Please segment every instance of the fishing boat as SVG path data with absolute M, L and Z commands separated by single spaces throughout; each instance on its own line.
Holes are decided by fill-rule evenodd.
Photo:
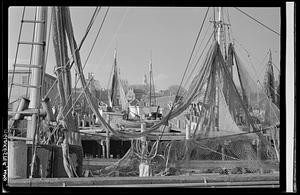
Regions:
M 123 115 L 117 112 L 107 112 L 106 116 L 100 113 L 99 108 L 88 87 L 89 83 L 85 78 L 79 52 L 84 40 L 78 45 L 74 37 L 69 7 L 51 7 L 52 18 L 53 40 L 56 57 L 56 81 L 60 100 L 58 116 L 54 117 L 47 94 L 41 98 L 40 93 L 45 69 L 46 21 L 49 7 L 37 7 L 37 19 L 33 21 L 36 29 L 36 38 L 31 44 L 35 49 L 36 62 L 26 66 L 32 70 L 33 78 L 31 84 L 31 94 L 29 99 L 21 99 L 17 111 L 8 114 L 12 114 L 10 130 L 19 128 L 18 122 L 26 117 L 31 121 L 28 125 L 26 138 L 9 135 L 12 145 L 16 140 L 23 141 L 21 147 L 9 149 L 14 153 L 9 158 L 10 178 L 13 184 L 16 178 L 51 177 L 89 177 L 93 174 L 100 176 L 122 176 L 157 177 L 171 175 L 181 176 L 191 174 L 190 169 L 193 162 L 200 164 L 204 163 L 207 167 L 197 167 L 199 174 L 215 173 L 220 174 L 265 173 L 264 170 L 272 172 L 270 167 L 278 167 L 279 155 L 278 143 L 267 137 L 262 131 L 278 132 L 278 123 L 270 122 L 268 127 L 261 128 L 253 119 L 249 110 L 249 95 L 252 89 L 251 80 L 231 40 L 225 40 L 225 33 L 229 26 L 223 18 L 223 8 L 212 8 L 218 11 L 218 18 L 210 21 L 214 27 L 207 42 L 207 47 L 202 51 L 189 76 L 190 81 L 187 92 L 179 98 L 178 91 L 168 113 L 159 120 L 149 125 L 146 120 L 139 121 L 137 129 L 122 127 Z M 85 136 L 98 141 L 102 147 L 103 155 L 109 158 L 110 140 L 115 139 L 129 142 L 128 150 L 115 161 L 110 161 L 107 166 L 100 168 L 92 173 L 89 169 L 83 170 L 83 149 L 81 139 Z M 70 68 L 74 65 L 82 85 L 82 91 L 90 108 L 95 116 L 99 119 L 100 127 L 105 132 L 95 133 L 89 133 L 79 130 L 76 120 L 76 113 L 72 111 L 72 98 Z M 114 64 L 114 73 L 109 106 L 114 110 L 116 87 L 118 83 L 121 99 L 121 111 L 129 108 L 119 77 L 115 51 Z M 185 116 L 185 127 L 174 133 L 167 131 L 170 121 L 181 116 Z M 191 114 L 186 111 L 192 105 L 197 105 L 197 114 Z M 265 100 L 270 106 L 270 110 L 274 115 L 273 104 L 267 94 Z M 98 6 L 86 32 L 88 32 L 99 10 Z M 233 79 L 233 70 L 235 66 L 238 73 L 238 82 Z M 120 115 L 122 120 L 118 121 L 112 121 L 111 115 Z M 210 8 L 207 8 L 203 22 L 207 22 L 207 16 Z M 28 163 L 22 164 L 18 162 L 22 156 Z M 18 45 L 29 44 L 19 40 Z M 67 48 L 71 49 L 71 58 L 68 54 Z M 242 128 L 237 123 L 242 123 L 246 128 Z M 41 132 L 44 127 L 45 132 L 41 138 Z M 18 63 L 14 63 L 14 68 L 19 67 Z M 270 176 L 278 179 L 276 174 Z M 28 21 L 23 18 L 22 22 Z M 195 53 L 193 49 L 191 56 Z M 202 29 L 201 25 L 199 36 Z
M 134 90 L 132 89 L 128 91 L 126 96 L 125 91 L 121 81 L 120 74 L 117 64 L 117 51 L 115 48 L 114 55 L 113 74 L 112 76 L 110 92 L 108 99 L 109 99 L 109 105 L 105 110 L 109 112 L 101 112 L 105 115 L 111 115 L 115 119 L 114 121 L 117 125 L 114 127 L 131 128 L 140 128 L 142 123 L 146 123 L 146 127 L 151 127 L 160 120 L 162 116 L 161 111 L 158 106 L 154 105 L 151 99 L 152 95 L 151 90 L 155 91 L 153 82 L 152 67 L 152 62 L 150 62 L 150 83 L 149 87 L 150 91 L 149 96 L 149 106 L 138 104 L 140 105 L 132 105 L 132 102 L 134 102 L 135 98 Z M 131 96 L 131 100 L 128 100 L 128 96 Z

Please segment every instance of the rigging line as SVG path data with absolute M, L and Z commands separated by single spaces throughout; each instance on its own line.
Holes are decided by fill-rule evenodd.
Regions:
M 276 104 L 274 104 L 271 99 L 267 96 L 267 97 L 264 98 L 267 99 L 269 103 L 272 111 L 273 111 L 273 113 L 276 119 L 278 120 L 276 121 L 280 123 L 280 119 L 278 118 L 274 109 L 272 105 L 271 107 L 272 104 L 270 104 L 271 103 L 272 103 L 276 106 L 277 108 Z M 280 110 L 279 111 L 280 113 Z M 276 125 L 275 124 L 275 126 L 276 126 Z
M 87 58 L 83 67 L 83 70 L 86 66 L 87 62 L 94 47 L 96 42 L 101 30 L 106 17 L 108 12 L 109 8 L 108 8 L 105 14 L 104 19 L 103 19 L 100 27 L 97 33 L 97 35 L 90 50 Z M 66 107 L 66 106 L 70 100 L 74 91 L 69 95 L 69 96 L 67 101 L 63 109 L 63 112 L 64 110 Z M 74 106 L 77 101 L 75 101 L 72 106 L 68 112 L 69 114 L 69 112 Z M 78 78 L 75 84 L 76 85 L 80 78 Z M 76 68 L 75 71 L 77 72 Z M 80 94 L 79 97 L 81 96 Z M 92 81 L 92 78 L 91 79 Z
M 17 60 L 18 53 L 19 49 L 19 44 L 21 36 L 21 35 L 23 24 L 22 20 L 23 21 L 24 20 L 25 10 L 25 6 L 24 6 L 22 14 L 22 18 L 20 26 L 18 41 L 17 45 L 15 58 L 14 60 L 14 64 L 16 64 Z M 10 100 L 11 96 L 11 95 L 13 84 L 15 70 L 15 66 L 13 66 L 13 71 L 11 81 L 9 93 L 8 99 Z
M 274 89 L 275 94 L 279 96 L 281 95 L 279 94 L 278 94 L 277 90 L 270 86 L 267 87 L 270 87 L 273 91 Z M 263 90 L 264 87 L 258 79 L 258 82 L 261 86 Z M 268 97 L 266 93 L 265 95 Z
M 179 86 L 180 86 L 177 91 L 176 97 L 179 93 L 179 91 L 185 77 L 185 75 L 187 71 L 190 64 L 191 59 L 193 55 L 195 48 L 198 42 L 198 40 L 202 31 L 205 20 L 206 20 L 209 9 L 209 6 L 206 11 L 205 16 L 202 22 L 201 26 L 197 35 L 196 41 L 195 42 L 190 56 L 187 64 L 183 75 Z
M 260 61 L 245 48 L 243 46 L 239 41 L 235 39 L 235 40 L 242 49 L 247 53 L 247 57 L 249 58 L 249 61 L 251 61 L 250 59 L 250 55 L 253 56 L 258 62 Z M 262 68 L 260 72 L 258 72 L 258 74 L 256 78 L 258 81 L 259 79 L 259 78 L 261 75 L 263 71 L 262 71 L 265 67 L 266 66 L 262 66 Z M 250 63 L 251 66 L 255 73 L 257 73 L 257 71 L 252 63 Z M 261 62 L 260 64 L 262 65 L 265 59 L 269 53 L 269 51 L 268 51 L 264 58 Z
M 265 131 L 266 130 L 271 129 L 275 127 L 276 127 L 275 129 L 279 130 L 278 127 L 278 125 L 274 125 L 272 126 L 273 125 L 269 126 L 268 127 L 257 130 L 250 132 L 246 132 L 235 134 L 228 135 L 224 135 L 216 137 L 212 137 L 200 138 L 194 141 L 196 143 L 203 140 L 217 139 L 231 137 L 237 136 L 241 135 L 254 134 Z
M 109 6 L 106 11 L 105 15 L 102 21 L 100 28 L 98 30 L 96 37 L 90 50 L 87 58 L 83 67 L 83 69 L 84 69 L 91 54 L 96 42 L 101 31 L 103 25 L 108 13 L 109 9 Z
M 197 53 L 194 57 L 191 63 L 195 61 L 196 57 L 200 51 L 200 48 L 206 36 L 210 26 L 209 26 L 206 31 L 203 38 L 200 43 L 198 47 L 198 49 Z M 194 65 L 194 67 L 192 71 L 190 71 L 188 79 L 189 78 L 191 78 L 191 76 L 195 69 L 199 61 L 199 58 L 201 58 L 200 56 L 197 61 Z M 206 48 L 206 45 L 203 49 L 201 54 L 200 55 L 201 57 L 204 52 Z M 187 79 L 183 84 L 185 86 L 188 81 Z M 210 41 L 211 36 L 209 39 Z
M 209 39 L 206 43 L 205 49 L 207 47 L 209 42 L 211 41 L 214 34 L 215 33 L 212 33 Z M 199 58 L 198 59 L 196 63 L 197 65 L 199 63 L 200 59 L 203 55 L 204 53 L 204 49 L 203 52 Z M 203 69 L 203 65 L 202 68 L 199 70 L 197 71 L 202 71 Z M 206 58 L 203 63 L 206 64 Z M 206 53 L 210 51 L 208 49 L 208 51 Z
M 215 33 L 211 33 L 210 37 L 209 37 L 208 41 L 207 41 L 202 53 L 200 55 L 198 59 L 197 60 L 197 61 L 194 66 L 192 71 L 191 72 L 189 77 L 191 80 L 192 76 L 191 74 L 194 73 L 195 68 L 196 70 L 197 65 L 202 57 L 206 48 L 207 48 L 208 44 L 211 40 L 214 34 Z M 188 82 L 188 81 L 187 79 L 185 83 L 184 81 L 184 86 L 186 86 Z
M 83 44 L 83 43 L 85 40 L 87 36 L 89 31 L 90 31 L 91 28 L 94 23 L 94 22 L 96 19 L 96 17 L 99 13 L 101 9 L 101 7 L 99 8 L 100 7 L 96 7 L 94 13 L 88 26 L 86 32 L 81 41 L 78 48 L 76 48 L 76 50 L 80 50 Z
M 85 33 L 85 34 L 80 43 L 78 48 L 76 48 L 76 50 L 80 50 L 82 45 L 83 45 L 85 39 L 84 37 L 86 37 L 90 30 L 93 23 L 94 23 L 95 19 L 95 18 L 98 14 L 101 8 L 101 6 L 99 9 L 97 6 L 92 17 Z M 62 74 L 62 72 L 57 75 L 57 78 L 50 88 L 47 93 L 44 97 L 47 97 L 54 87 L 58 81 L 58 77 L 59 78 L 60 74 Z M 71 56 L 71 58 L 69 58 L 67 63 L 65 64 L 68 64 L 69 63 L 73 56 Z M 73 60 L 70 66 L 70 68 L 71 68 L 74 62 L 74 60 Z M 97 14 L 94 13 L 98 12 L 97 13 Z
M 263 94 L 267 97 L 269 102 L 273 102 L 268 98 L 268 96 L 264 90 L 263 89 Z M 273 108 L 274 107 L 271 107 L 273 112 L 275 115 L 275 117 L 277 118 L 278 122 L 279 120 L 276 115 L 276 113 Z M 274 91 L 276 94 L 280 96 L 277 92 L 277 90 L 275 90 L 275 89 L 271 87 Z M 264 88 L 260 82 L 259 79 L 257 80 L 259 84 L 260 84 L 262 88 Z M 250 64 L 255 71 L 255 69 L 254 67 L 251 62 Z M 250 79 L 252 79 L 252 82 L 253 80 L 250 76 Z M 267 54 L 268 56 L 268 53 Z
M 85 34 L 80 43 L 79 49 L 78 47 L 76 50 L 80 50 L 81 46 L 82 46 L 85 39 L 85 38 L 89 32 L 91 28 L 93 23 L 94 23 L 96 15 L 98 15 L 99 11 L 100 11 L 101 7 L 99 9 L 97 6 L 92 17 L 88 26 Z M 57 82 L 58 82 L 58 77 L 59 79 L 60 74 L 62 74 L 62 71 L 58 76 L 57 74 L 57 78 L 50 88 L 47 93 L 44 97 L 47 97 L 54 87 Z M 66 64 L 68 64 L 70 62 L 71 58 L 69 58 Z M 71 66 L 70 64 L 70 68 L 71 68 L 74 62 L 74 61 L 73 59 Z
M 8 103 L 8 104 L 12 104 L 20 100 L 22 98 L 17 98 L 17 99 L 13 101 Z
M 261 66 L 263 67 L 262 70 L 259 72 L 257 78 L 256 78 L 259 83 L 260 84 L 262 88 L 264 88 L 261 84 L 259 78 L 264 71 L 262 71 L 263 70 L 267 67 L 265 66 Z M 250 63 L 251 66 L 255 72 L 257 72 L 249 56 L 248 56 Z M 279 96 L 281 95 L 276 92 L 278 91 L 274 88 L 270 86 L 269 87 L 273 89 L 277 96 L 278 94 Z M 264 61 L 264 60 L 269 53 L 268 51 L 262 62 L 261 61 L 261 65 Z M 253 80 L 251 81 L 254 81 L 251 77 L 249 78 Z
M 280 71 L 278 67 L 272 62 L 271 61 L 272 64 L 279 73 L 280 73 Z
M 191 63 L 195 61 L 197 55 L 199 54 L 201 46 L 207 34 L 207 33 L 211 26 L 209 20 L 210 22 L 211 17 L 209 18 L 207 24 L 208 22 L 208 25 L 206 29 L 205 33 L 202 40 L 201 41 L 198 47 L 197 53 L 196 53 L 194 57 L 191 61 Z
M 197 35 L 196 41 L 195 42 L 190 56 L 184 72 L 178 89 L 175 97 L 178 96 L 180 88 L 182 85 L 183 81 L 185 77 L 185 75 L 189 67 L 190 63 L 191 60 L 195 50 L 195 48 L 198 42 L 198 40 L 202 31 L 203 25 L 206 19 L 209 9 L 209 6 L 207 9 L 203 20 L 201 26 Z M 175 98 L 174 101 L 175 103 Z
M 280 34 L 274 30 L 264 24 L 251 16 L 243 11 L 236 7 L 234 8 L 236 9 L 245 15 L 249 17 L 258 23 L 271 31 L 280 36 Z
M 255 61 L 256 59 L 258 63 L 260 60 L 258 60 L 259 59 L 255 56 L 254 56 L 252 52 L 251 52 L 247 49 L 236 39 L 234 39 L 243 50 L 247 53 L 248 57 L 251 55 L 252 56 L 255 58 Z
M 168 122 L 172 112 L 175 106 L 176 97 L 178 96 L 180 87 L 182 86 L 180 85 L 178 89 L 175 97 L 172 103 L 171 109 L 170 110 L 167 116 L 166 117 L 166 122 Z M 161 135 L 159 139 L 160 141 L 164 133 L 166 125 L 165 124 Z M 204 65 L 201 69 L 201 70 L 206 69 L 204 71 L 205 73 L 205 71 L 208 66 L 205 66 L 205 69 L 204 67 Z M 202 74 L 204 74 L 203 72 Z
M 109 126 L 110 125 L 106 123 L 97 110 L 93 107 L 93 103 L 91 99 L 90 98 L 89 91 L 84 90 L 85 93 L 88 101 L 88 103 L 91 107 L 92 108 L 94 113 L 99 117 L 103 125 L 114 134 L 119 135 L 120 138 L 123 139 L 121 138 L 132 137 L 130 138 L 136 137 L 140 137 L 144 134 L 146 134 L 158 128 L 161 124 L 166 122 L 169 119 L 163 119 L 160 123 L 153 126 L 152 129 L 145 131 L 147 132 L 142 133 L 138 133 L 134 135 L 128 135 L 123 132 L 120 132 L 116 131 Z M 84 75 L 82 74 L 82 70 L 79 65 L 79 70 L 81 77 L 80 76 L 82 83 L 83 81 L 83 85 L 86 85 L 84 78 Z M 170 112 L 166 118 L 170 117 L 171 113 Z
M 226 156 L 235 160 L 242 160 L 225 154 L 219 152 L 208 147 L 204 146 L 203 145 L 199 143 L 194 140 L 193 143 L 194 143 L 200 147 L 204 149 L 206 149 L 215 153 L 220 154 Z
M 86 68 L 87 62 L 91 54 L 97 40 L 101 30 L 106 17 L 108 12 L 109 8 L 108 8 L 105 15 L 103 20 L 102 21 L 101 25 L 97 33 L 96 37 L 90 50 L 87 58 L 84 64 L 83 69 L 84 71 L 85 66 Z M 67 105 L 68 101 L 69 101 L 71 96 L 72 96 L 73 92 L 69 95 L 66 105 Z M 80 79 L 81 78 L 77 78 L 75 85 L 77 85 L 77 84 Z M 78 75 L 76 68 L 75 70 Z
M 108 51 L 108 50 L 110 47 L 112 43 L 115 39 L 122 26 L 122 23 L 123 25 L 125 19 L 128 14 L 130 8 L 127 8 L 126 11 L 126 13 L 124 14 L 122 19 L 121 22 L 120 22 L 116 32 L 115 33 L 104 53 L 104 54 L 100 60 L 99 63 L 101 63 L 106 55 Z
M 261 62 L 261 63 L 258 64 L 261 65 L 262 65 L 261 68 L 258 73 L 257 79 L 260 78 L 261 74 L 265 71 L 263 70 L 267 67 L 263 64 L 267 64 L 263 62 L 265 61 L 265 60 L 268 55 L 269 51 L 267 53 Z
M 63 112 L 67 106 L 68 101 L 70 100 L 72 96 L 71 95 L 69 96 L 67 101 L 61 112 L 64 120 L 65 118 L 74 107 L 77 102 L 80 98 L 83 93 L 84 93 L 84 89 L 87 88 L 93 79 L 92 77 L 88 82 L 86 86 L 81 92 L 78 96 L 77 98 L 74 102 L 74 103 L 70 108 L 64 116 L 63 113 Z

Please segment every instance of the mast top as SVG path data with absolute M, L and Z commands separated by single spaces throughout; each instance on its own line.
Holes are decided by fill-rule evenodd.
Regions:
M 272 61 L 272 56 L 271 49 L 269 49 L 269 63 L 273 64 L 271 63 Z
M 117 53 L 117 49 L 115 47 L 114 52 L 114 58 L 116 61 Z

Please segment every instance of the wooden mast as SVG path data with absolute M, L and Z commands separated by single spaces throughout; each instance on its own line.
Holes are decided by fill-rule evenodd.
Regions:
M 32 75 L 31 84 L 32 86 L 36 86 L 36 88 L 31 88 L 30 93 L 30 101 L 29 108 L 38 109 L 39 109 L 40 103 L 40 94 L 42 77 L 43 73 L 45 70 L 45 45 L 46 41 L 47 21 L 47 16 L 48 8 L 46 7 L 38 7 L 37 10 L 37 20 L 40 21 L 44 21 L 41 23 L 35 23 L 36 26 L 35 31 L 35 37 L 34 42 L 41 43 L 42 43 L 42 45 L 36 44 L 38 45 L 34 45 L 34 60 L 33 64 L 42 66 L 42 68 L 32 68 Z M 35 135 L 37 135 L 37 127 L 38 117 L 39 117 L 37 113 L 34 113 L 31 118 L 31 122 L 29 124 L 28 122 L 27 131 L 27 138 L 34 140 Z M 33 143 L 33 141 L 29 141 L 26 143 Z
M 219 7 L 218 9 L 218 13 L 217 30 L 217 41 L 219 45 L 221 52 L 222 53 L 221 41 L 222 26 L 222 22 L 221 18 L 222 14 L 222 7 Z M 217 110 L 217 125 L 219 129 L 219 93 L 218 91 L 220 86 L 216 83 L 220 83 L 218 75 L 218 71 L 216 70 L 214 79 L 219 80 L 214 84 L 216 84 L 215 93 L 217 92 L 216 101 L 214 102 L 216 106 Z M 213 118 L 213 124 L 215 124 L 215 118 Z M 214 114 L 213 116 L 215 116 Z
M 31 85 L 37 87 L 31 88 L 30 93 L 30 101 L 29 108 L 33 108 L 39 110 L 40 103 L 40 99 L 42 83 L 42 76 L 45 69 L 45 45 L 46 41 L 47 21 L 47 17 L 48 7 L 37 7 L 37 21 L 44 21 L 41 23 L 35 23 L 36 27 L 35 30 L 34 43 L 43 43 L 40 45 L 34 45 L 34 65 L 41 65 L 41 68 L 32 68 L 32 74 Z M 32 157 L 30 173 L 30 178 L 32 178 L 33 174 L 35 161 L 36 157 L 36 145 L 39 141 L 38 131 L 39 113 L 34 113 L 31 118 L 31 122 L 28 123 L 27 128 L 27 138 L 29 138 L 33 141 L 28 141 L 29 144 L 32 144 Z
M 151 111 L 151 96 L 152 84 L 151 80 L 152 82 L 152 62 L 151 55 L 150 53 L 150 57 L 149 70 L 149 75 L 150 79 L 149 77 L 150 83 L 150 89 L 149 100 L 150 104 L 149 102 L 150 109 Z
M 149 73 L 150 77 L 149 75 L 150 79 L 149 77 L 150 81 L 150 96 L 149 94 L 150 98 L 150 108 L 152 105 L 152 89 L 153 87 L 154 102 L 155 107 L 157 103 L 156 101 L 155 92 L 154 82 L 153 75 L 152 59 L 152 52 L 150 52 L 150 58 L 149 69 Z
M 218 23 L 217 29 L 218 27 L 217 36 L 217 41 L 219 44 L 220 46 L 221 42 L 221 31 L 222 25 L 221 24 L 222 20 L 221 19 L 222 11 L 222 7 L 219 7 L 218 10 L 218 18 L 217 25 Z

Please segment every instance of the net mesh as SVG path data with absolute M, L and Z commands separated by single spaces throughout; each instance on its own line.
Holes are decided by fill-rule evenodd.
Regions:
M 98 171 L 101 176 L 108 176 L 117 175 L 122 176 L 139 175 L 139 167 L 142 162 L 150 166 L 150 175 L 179 175 L 184 174 L 190 169 L 196 169 L 201 173 L 209 173 L 232 174 L 267 172 L 278 168 L 278 152 L 272 140 L 267 139 L 259 128 L 251 114 L 240 92 L 235 85 L 230 72 L 225 61 L 222 56 L 218 44 L 214 44 L 211 48 L 204 65 L 200 72 L 194 79 L 186 95 L 178 102 L 174 110 L 177 116 L 187 108 L 187 104 L 196 99 L 203 105 L 199 111 L 199 119 L 196 126 L 192 129 L 188 129 L 192 135 L 188 139 L 164 141 L 160 140 L 152 141 L 146 141 L 140 138 L 132 140 L 130 149 L 124 157 L 114 164 Z M 274 131 L 274 129 L 264 131 Z

